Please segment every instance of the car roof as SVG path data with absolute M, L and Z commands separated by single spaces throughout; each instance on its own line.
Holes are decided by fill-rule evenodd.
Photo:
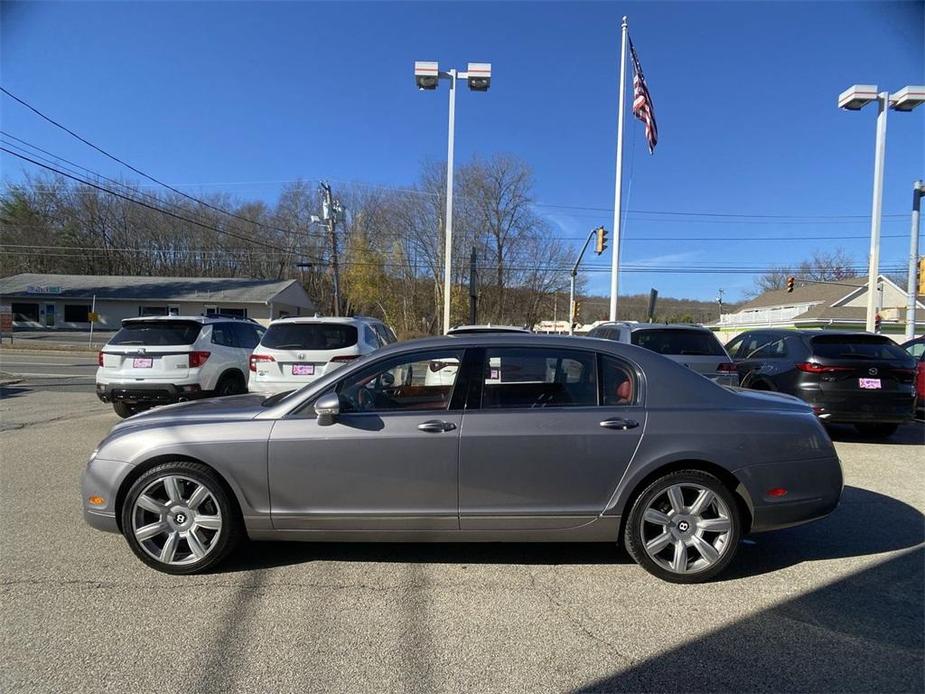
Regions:
M 810 337 L 827 336 L 846 337 L 844 338 L 861 336 L 868 337 L 878 337 L 889 339 L 887 336 L 865 331 L 836 330 L 820 329 L 800 329 L 770 328 L 764 329 L 760 328 L 756 328 L 741 332 L 737 337 L 752 333 L 766 333 L 783 336 L 790 336 L 792 335 Z
M 284 323 L 298 323 L 302 324 L 307 323 L 332 323 L 351 324 L 374 323 L 381 323 L 380 319 L 364 316 L 325 316 L 316 315 L 312 316 L 288 316 L 275 319 L 269 325 Z
M 167 323 L 176 321 L 189 322 L 197 322 L 204 325 L 220 322 L 239 321 L 255 324 L 251 319 L 233 316 L 224 315 L 198 316 L 167 315 L 169 316 L 145 316 L 133 317 L 122 319 L 121 324 L 136 322 L 163 322 Z
M 447 334 L 452 335 L 476 333 L 513 333 L 530 334 L 531 331 L 523 327 L 507 325 L 477 324 L 470 325 L 461 325 L 450 329 Z
M 616 321 L 614 322 L 607 322 L 599 324 L 594 328 L 603 327 L 624 327 L 632 331 L 655 329 L 673 329 L 714 332 L 708 328 L 701 325 L 682 323 L 649 323 L 627 322 Z

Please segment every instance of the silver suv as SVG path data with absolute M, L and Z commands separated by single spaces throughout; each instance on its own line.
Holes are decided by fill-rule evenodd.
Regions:
M 122 321 L 122 327 L 99 353 L 96 380 L 96 395 L 104 402 L 111 402 L 117 415 L 124 418 L 154 406 L 213 395 L 230 395 L 246 392 L 248 360 L 264 333 L 264 327 L 250 320 L 220 316 L 161 316 L 126 319 Z
M 686 324 L 619 322 L 606 322 L 594 327 L 586 336 L 637 345 L 663 355 L 690 368 L 721 385 L 739 386 L 739 378 L 735 365 L 713 332 L 703 326 Z

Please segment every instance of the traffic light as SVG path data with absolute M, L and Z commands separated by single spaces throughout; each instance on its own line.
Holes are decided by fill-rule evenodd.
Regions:
M 595 254 L 600 255 L 607 249 L 607 230 L 602 226 L 595 230 L 596 237 L 595 242 Z
M 920 296 L 925 296 L 925 256 L 918 259 L 918 271 L 917 294 Z
M 787 293 L 792 293 L 794 289 L 795 278 L 793 276 L 789 276 L 787 279 Z
M 882 319 L 879 313 L 876 313 L 874 321 L 874 332 L 880 334 L 881 330 Z

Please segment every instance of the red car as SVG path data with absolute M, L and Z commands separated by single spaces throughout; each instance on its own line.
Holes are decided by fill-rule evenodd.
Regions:
M 902 346 L 916 361 L 916 408 L 917 412 L 921 412 L 925 407 L 925 337 L 920 337 L 904 343 Z

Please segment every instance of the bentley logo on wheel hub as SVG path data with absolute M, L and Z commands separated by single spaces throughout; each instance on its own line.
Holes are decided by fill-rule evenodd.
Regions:
M 689 522 L 681 520 L 678 525 L 678 529 L 682 532 L 686 532 L 689 528 L 690 527 Z
M 176 523 L 181 524 L 185 523 L 186 521 L 186 515 L 183 513 L 180 513 L 176 514 L 175 519 Z

